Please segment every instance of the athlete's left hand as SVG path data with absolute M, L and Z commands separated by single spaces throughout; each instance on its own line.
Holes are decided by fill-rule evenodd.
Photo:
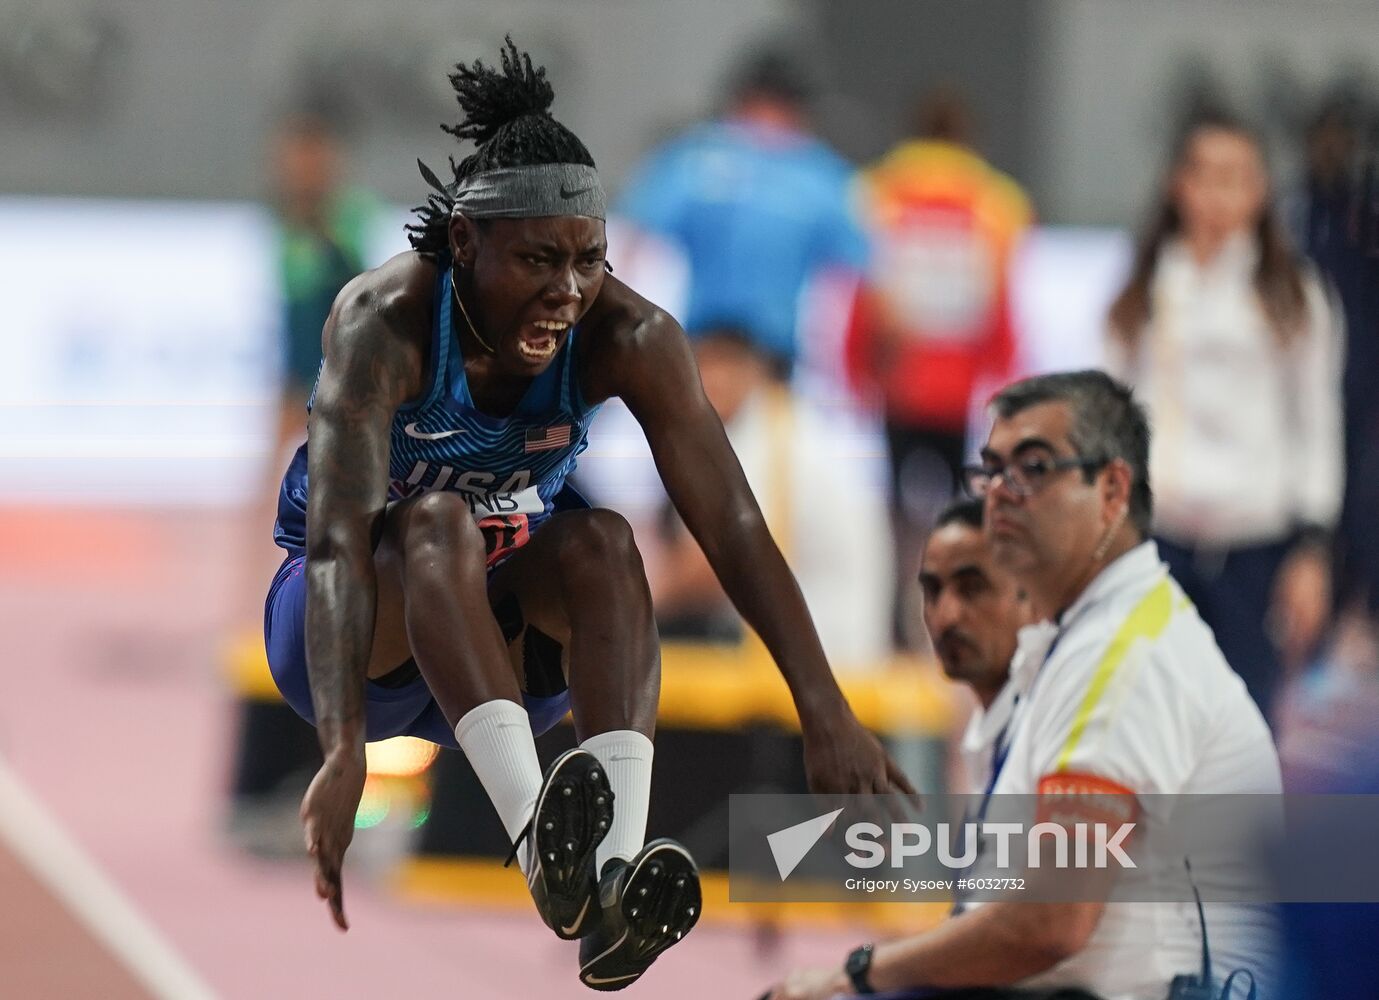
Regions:
M 810 791 L 816 794 L 869 794 L 902 793 L 913 796 L 917 793 L 901 769 L 891 759 L 877 738 L 860 723 L 845 701 L 841 708 L 820 720 L 802 719 L 805 770 Z
M 355 818 L 361 798 L 367 771 L 362 740 L 358 746 L 343 746 L 329 753 L 306 793 L 301 808 L 306 846 L 315 863 L 316 893 L 329 904 L 334 921 L 343 932 L 350 926 L 344 912 L 342 870 L 344 855 L 353 837 Z
M 835 997 L 852 995 L 852 987 L 844 972 L 840 970 L 805 969 L 794 971 L 768 994 L 769 1000 L 831 1000 Z

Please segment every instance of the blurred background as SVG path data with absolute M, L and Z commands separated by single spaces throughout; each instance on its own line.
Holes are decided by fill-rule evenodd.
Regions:
M 316 764 L 315 734 L 278 701 L 262 657 L 262 599 L 280 556 L 270 542 L 278 479 L 302 434 L 325 312 L 347 279 L 407 248 L 402 227 L 425 192 L 416 159 L 438 168 L 462 151 L 438 126 L 459 116 L 446 75 L 455 61 L 495 60 L 505 32 L 548 68 L 559 117 L 590 147 L 612 198 L 609 258 L 620 277 L 676 315 L 693 339 L 705 384 L 802 587 L 851 701 L 926 791 L 949 788 L 951 749 L 973 702 L 935 666 L 912 582 L 928 527 L 983 433 L 984 399 L 1021 373 L 1108 365 L 1141 384 L 1160 432 L 1154 482 L 1173 517 L 1159 526 L 1219 636 L 1265 673 L 1246 677 L 1275 728 L 1293 789 L 1346 791 L 1374 785 L 1379 557 L 1371 521 L 1379 499 L 1379 49 L 1379 8 L 1369 0 L 773 0 L 449 2 L 0 0 L 0 605 L 8 687 L 0 703 L 0 899 L 0 965 L 12 997 L 377 997 L 445 987 L 464 996 L 578 997 L 573 954 L 535 921 L 491 810 L 460 755 L 401 740 L 374 747 L 345 894 L 355 929 L 340 937 L 312 892 L 295 811 Z M 651 997 L 755 996 L 792 962 L 845 953 L 860 939 L 929 925 L 941 909 L 733 906 L 722 875 L 729 792 L 803 787 L 789 699 L 755 638 L 745 633 L 665 499 L 638 426 L 615 400 L 604 408 L 578 472 L 581 490 L 630 518 L 647 563 L 666 649 L 652 832 L 684 838 L 708 870 L 705 924 L 632 992 Z M 1312 934 L 1299 916 L 1297 961 L 1325 966 L 1335 934 Z M 1255 398 L 1261 420 L 1212 411 Z M 572 740 L 563 726 L 541 744 L 550 753 Z M 1245 607 L 1211 598 L 1250 591 Z

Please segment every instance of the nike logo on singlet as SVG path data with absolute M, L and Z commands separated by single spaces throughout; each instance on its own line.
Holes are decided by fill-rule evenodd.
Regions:
M 463 433 L 464 429 L 455 429 L 437 432 L 425 432 L 417 429 L 417 422 L 412 422 L 405 425 L 403 429 L 407 435 L 420 440 L 439 440 Z

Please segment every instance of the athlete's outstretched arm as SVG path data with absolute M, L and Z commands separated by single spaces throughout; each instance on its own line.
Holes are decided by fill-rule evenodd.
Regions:
M 323 334 L 325 357 L 309 422 L 307 553 L 306 655 L 317 728 L 325 759 L 302 804 L 306 846 L 315 859 L 317 892 L 329 902 L 336 924 L 346 930 L 340 867 L 354 830 L 354 820 L 365 778 L 363 693 L 374 628 L 378 590 L 372 544 L 381 530 L 387 503 L 389 432 L 393 414 L 420 381 L 417 357 L 392 330 L 391 297 L 373 288 L 377 276 L 365 276 L 346 287 L 336 303 Z
M 830 669 L 798 584 L 772 537 L 718 417 L 704 395 L 695 362 L 687 340 L 676 321 L 657 309 L 640 322 L 632 348 L 615 351 L 608 376 L 643 428 L 670 499 L 703 550 L 730 599 L 767 646 L 789 686 L 802 723 L 808 780 L 813 791 L 841 793 L 912 791 L 902 772 L 891 762 L 877 740 L 860 725 L 843 696 Z

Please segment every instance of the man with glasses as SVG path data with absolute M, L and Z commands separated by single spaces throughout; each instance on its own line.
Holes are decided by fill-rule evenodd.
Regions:
M 1008 386 L 992 402 L 995 420 L 978 465 L 965 471 L 969 491 L 984 500 L 985 530 L 994 558 L 1025 589 L 1038 624 L 1021 629 L 1008 688 L 1018 700 L 994 753 L 986 803 L 1004 796 L 1038 796 L 1040 821 L 1102 821 L 1110 813 L 1133 815 L 1151 840 L 1164 815 L 1144 796 L 1282 792 L 1277 756 L 1263 718 L 1147 537 L 1153 499 L 1148 479 L 1149 428 L 1143 411 L 1126 388 L 1098 370 L 1037 376 Z M 1215 872 L 1127 871 L 1120 876 L 1182 879 L 1178 902 L 1104 902 L 1105 895 L 1072 902 L 973 901 L 930 933 L 859 949 L 833 970 L 798 972 L 771 994 L 772 1000 L 823 1000 L 842 995 L 886 993 L 907 1000 L 934 997 L 977 999 L 1094 996 L 1123 1000 L 1166 1000 L 1173 977 L 1200 970 L 1203 944 L 1188 878 L 1210 899 Z M 1214 965 L 1221 978 L 1242 967 L 1262 978 L 1271 963 L 1270 919 L 1257 907 L 1208 903 L 1205 913 Z

